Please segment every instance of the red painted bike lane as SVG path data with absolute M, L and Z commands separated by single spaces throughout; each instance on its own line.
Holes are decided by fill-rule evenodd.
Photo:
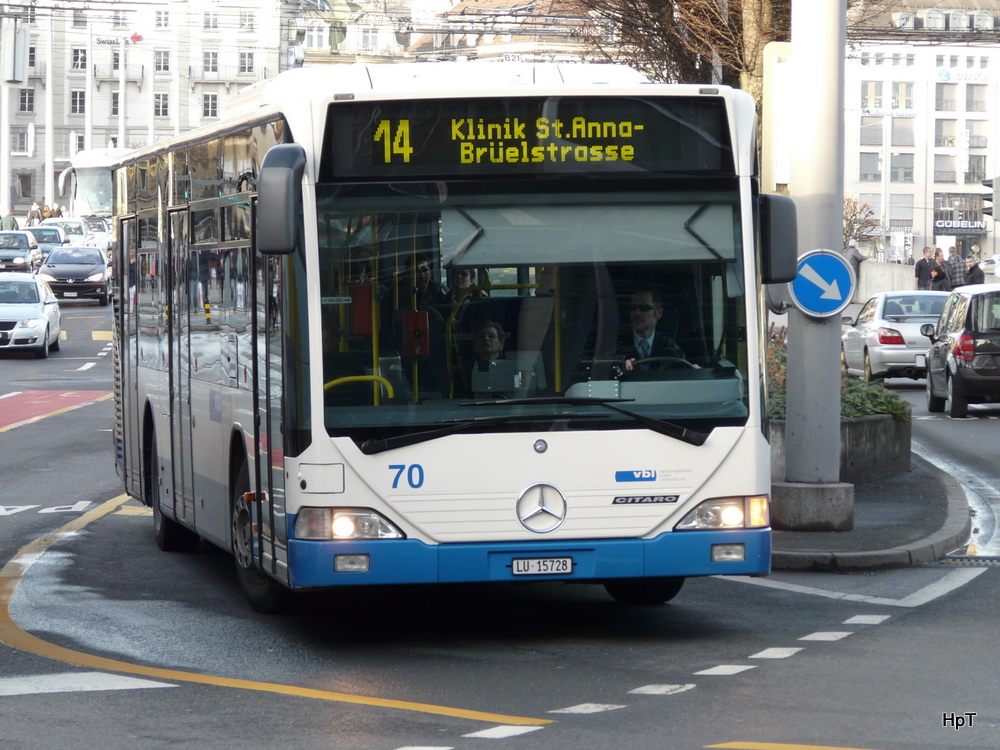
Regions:
M 113 393 L 105 391 L 46 391 L 38 390 L 18 392 L 0 397 L 0 432 L 8 431 L 22 425 L 27 424 L 49 417 L 111 398 Z

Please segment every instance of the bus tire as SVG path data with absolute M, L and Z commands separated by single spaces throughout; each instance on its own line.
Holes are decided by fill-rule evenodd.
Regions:
M 191 551 L 197 547 L 200 539 L 196 533 L 163 515 L 160 505 L 159 480 L 159 468 L 158 455 L 155 436 L 153 436 L 150 448 L 150 461 L 147 473 L 147 496 L 153 512 L 153 518 L 154 538 L 159 549 L 169 552 L 182 551 Z
M 257 612 L 266 614 L 278 612 L 283 608 L 286 591 L 281 585 L 258 568 L 253 559 L 253 532 L 252 511 L 245 497 L 250 490 L 248 462 L 244 461 L 237 476 L 233 489 L 231 508 L 231 545 L 239 583 L 252 608 Z
M 685 580 L 683 577 L 659 577 L 642 579 L 625 579 L 608 582 L 604 584 L 606 590 L 618 603 L 628 605 L 658 605 L 670 601 L 679 593 Z

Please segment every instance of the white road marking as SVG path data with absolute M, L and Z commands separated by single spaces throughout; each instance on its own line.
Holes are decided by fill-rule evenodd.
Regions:
M 76 369 L 78 370 L 76 371 L 84 371 L 89 369 L 95 366 L 97 362 L 89 362 Z
M 769 648 L 752 655 L 748 658 L 765 659 L 780 659 L 787 658 L 803 650 L 803 648 Z
M 719 666 L 693 673 L 697 675 L 724 676 L 731 676 L 746 671 L 751 670 L 756 668 L 756 666 L 742 665 L 719 665 Z
M 962 586 L 986 571 L 987 567 L 971 567 L 956 570 L 948 574 L 935 583 L 927 586 L 901 599 L 894 599 L 854 594 L 850 594 L 769 579 L 740 576 L 727 576 L 719 578 L 764 587 L 852 602 L 911 608 L 925 604 Z
M 463 735 L 462 736 L 466 738 L 503 739 L 529 733 L 544 728 L 540 726 L 524 726 L 502 725 L 489 729 Z
M 629 691 L 629 694 L 654 695 L 672 695 L 688 691 L 695 688 L 696 684 L 684 684 L 680 685 L 670 684 L 653 684 L 637 688 Z
M 892 617 L 889 615 L 860 615 L 849 618 L 842 623 L 848 625 L 862 624 L 873 625 L 879 625 Z
M 396 749 L 399 750 L 454 750 L 454 748 L 449 746 L 406 746 Z
M 177 685 L 101 672 L 85 672 L 42 675 L 0 679 L 0 696 L 27 695 L 49 693 L 82 692 L 177 687 Z
M 853 634 L 850 632 L 845 632 L 841 631 L 837 632 L 831 632 L 818 632 L 799 638 L 800 641 L 812 641 L 831 642 L 841 640 Z
M 615 710 L 628 707 L 626 705 L 585 703 L 563 709 L 551 710 L 546 713 L 580 714 L 591 714 Z

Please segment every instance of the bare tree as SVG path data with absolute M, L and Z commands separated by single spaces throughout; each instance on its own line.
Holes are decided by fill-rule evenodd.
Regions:
M 879 222 L 870 204 L 848 196 L 844 201 L 844 247 L 852 239 L 858 240 L 871 238 L 876 235 Z

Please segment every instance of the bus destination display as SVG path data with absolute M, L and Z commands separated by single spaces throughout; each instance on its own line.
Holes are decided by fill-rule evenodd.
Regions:
M 429 177 L 550 173 L 661 171 L 691 173 L 733 173 L 732 156 L 723 145 L 729 142 L 725 107 L 721 98 L 551 97 L 478 100 L 461 99 L 414 102 L 347 103 L 331 105 L 328 116 L 321 179 L 337 181 L 362 178 Z

